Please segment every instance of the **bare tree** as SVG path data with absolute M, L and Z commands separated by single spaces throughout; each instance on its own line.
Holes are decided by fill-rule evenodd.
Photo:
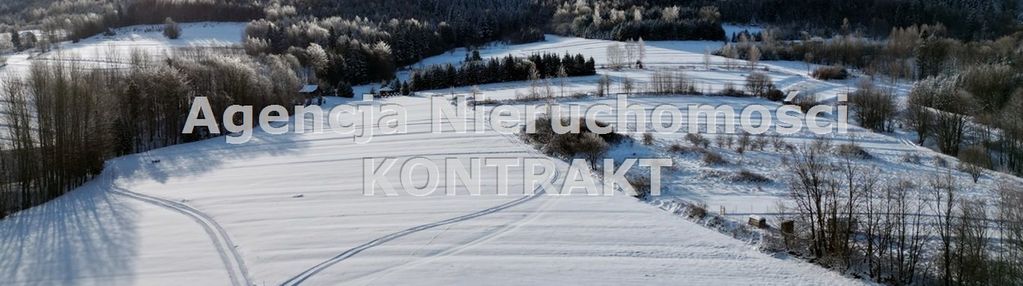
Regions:
M 934 225 L 935 232 L 940 237 L 939 248 L 940 254 L 938 266 L 945 285 L 952 285 L 953 280 L 955 256 L 954 250 L 955 222 L 955 211 L 959 203 L 958 195 L 960 188 L 958 183 L 952 173 L 950 168 L 944 174 L 932 179 L 930 184 L 931 190 L 931 211 L 935 214 Z
M 622 78 L 621 83 L 621 91 L 627 95 L 631 95 L 631 94 L 635 87 L 635 82 L 627 76 Z
M 1000 256 L 1001 263 L 1006 269 L 996 272 L 995 278 L 1003 281 L 993 280 L 992 283 L 1007 282 L 1002 285 L 1013 284 L 1017 284 L 1023 281 L 1023 189 L 1015 182 L 1006 179 L 999 184 L 998 217 L 1001 247 Z
M 859 122 L 861 126 L 877 131 L 886 132 L 892 131 L 894 127 L 892 123 L 897 112 L 897 102 L 894 94 L 878 88 L 868 79 L 864 79 L 859 84 L 858 90 L 849 95 L 851 107 L 855 118 Z
M 709 49 L 705 49 L 703 55 L 703 61 L 704 69 L 706 70 L 710 70 L 711 62 L 711 53 Z
M 607 74 L 603 74 L 598 80 L 597 93 L 598 96 L 602 97 L 606 96 L 610 94 L 610 88 L 612 84 L 612 80 Z
M 750 95 L 758 97 L 763 97 L 774 87 L 773 83 L 770 77 L 764 73 L 756 72 L 751 72 L 746 78 L 746 88 Z
M 749 49 L 747 54 L 749 63 L 750 65 L 750 70 L 752 70 L 756 69 L 756 67 L 761 57 L 761 52 L 759 48 L 756 44 L 750 44 Z
M 556 76 L 558 78 L 560 89 L 561 97 L 564 97 L 565 95 L 566 81 L 568 76 L 563 64 L 558 69 Z
M 958 158 L 960 162 L 958 166 L 959 170 L 971 175 L 972 178 L 975 184 L 983 174 L 984 170 L 992 168 L 992 162 L 990 157 L 983 146 L 974 145 L 963 149 L 959 154 Z
M 606 54 L 608 62 L 610 68 L 615 69 L 620 69 L 624 66 L 626 53 L 621 44 L 616 42 L 610 45 L 606 48 Z
M 828 218 L 833 216 L 837 210 L 833 207 L 836 197 L 834 182 L 827 159 L 831 146 L 829 141 L 819 139 L 793 152 L 786 162 L 791 175 L 789 185 L 791 189 L 790 195 L 795 202 L 795 206 L 801 221 L 809 227 L 808 240 L 810 244 L 809 250 L 815 257 L 824 257 L 830 249 L 828 242 L 831 238 Z

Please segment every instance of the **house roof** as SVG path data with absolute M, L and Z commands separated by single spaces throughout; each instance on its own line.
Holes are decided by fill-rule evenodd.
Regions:
M 311 93 L 316 91 L 317 89 L 318 91 L 318 85 L 306 85 L 302 87 L 302 89 L 298 92 L 301 93 Z
M 395 90 L 389 87 L 384 87 L 379 90 L 381 92 L 390 92 Z

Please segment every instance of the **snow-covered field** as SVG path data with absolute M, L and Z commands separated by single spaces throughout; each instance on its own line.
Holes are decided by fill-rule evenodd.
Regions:
M 0 285 L 176 285 L 415 284 L 587 284 L 842 285 L 862 283 L 796 259 L 772 257 L 747 244 L 617 192 L 616 196 L 497 195 L 497 173 L 484 167 L 482 196 L 395 196 L 363 196 L 363 158 L 452 158 L 466 163 L 471 158 L 519 158 L 543 156 L 515 137 L 488 130 L 483 133 L 430 133 L 430 101 L 423 97 L 382 98 L 381 102 L 401 104 L 408 110 L 408 131 L 404 134 L 378 135 L 368 144 L 355 144 L 351 135 L 333 133 L 272 135 L 258 130 L 249 144 L 229 145 L 219 138 L 161 149 L 111 160 L 103 176 L 66 196 L 0 221 Z M 764 213 L 783 197 L 781 185 L 756 186 L 731 183 L 721 178 L 701 176 L 711 170 L 735 171 L 737 166 L 703 166 L 697 158 L 674 156 L 678 169 L 670 173 L 666 200 L 681 199 L 705 202 L 740 212 Z M 721 46 L 714 42 L 647 42 L 647 70 L 599 71 L 613 76 L 648 81 L 653 69 L 682 69 L 703 88 L 714 91 L 728 81 L 741 83 L 747 71 L 721 69 L 724 59 L 712 56 L 712 68 L 703 67 L 703 51 Z M 102 57 L 104 46 L 125 49 L 146 47 L 162 52 L 170 47 L 192 45 L 221 46 L 239 41 L 244 24 L 185 24 L 183 40 L 165 41 L 158 31 L 126 30 L 113 39 L 98 37 L 62 47 L 67 52 Z M 853 135 L 836 136 L 835 141 L 849 141 L 851 137 L 877 157 L 881 172 L 897 176 L 927 172 L 931 166 L 903 164 L 897 158 L 914 151 L 926 160 L 934 154 L 896 138 L 854 128 Z M 605 41 L 548 36 L 547 42 L 512 46 L 494 46 L 481 51 L 484 57 L 541 52 L 582 53 L 604 64 Z M 849 91 L 852 82 L 821 82 L 805 77 L 805 67 L 795 63 L 764 63 L 776 83 L 783 87 L 806 86 L 827 99 Z M 646 105 L 707 103 L 739 106 L 768 103 L 760 100 L 702 96 L 698 97 L 636 97 L 631 102 Z M 742 167 L 774 177 L 781 175 L 778 153 L 748 152 Z M 528 88 L 524 82 L 480 86 L 488 98 L 513 98 Z M 657 135 L 655 147 L 622 146 L 613 153 L 646 152 L 654 154 L 683 137 L 682 133 Z M 578 93 L 595 89 L 596 77 L 570 79 L 570 89 Z M 465 50 L 423 60 L 424 65 L 462 60 Z M 27 68 L 28 56 L 14 55 L 4 74 Z M 511 167 L 509 186 L 526 190 L 518 167 Z M 588 106 L 612 99 L 584 98 L 565 101 Z M 795 145 L 811 137 L 793 135 L 784 139 Z M 358 103 L 333 98 L 326 106 Z M 739 162 L 738 155 L 722 151 L 729 161 Z M 563 175 L 569 166 L 558 162 L 557 169 Z M 469 88 L 455 88 L 454 93 L 467 93 Z M 990 185 L 992 177 L 986 176 L 982 184 Z
M 126 63 L 119 61 L 130 56 L 132 52 L 137 51 L 153 56 L 162 56 L 171 52 L 174 48 L 191 47 L 231 47 L 241 43 L 246 23 L 199 22 L 181 24 L 183 32 L 180 38 L 171 40 L 162 36 L 162 25 L 133 26 L 115 29 L 115 35 L 111 36 L 100 35 L 84 39 L 77 43 L 65 42 L 48 52 L 40 54 L 34 51 L 19 53 L 7 56 L 7 67 L 0 67 L 0 77 L 21 75 L 27 72 L 33 61 L 49 62 L 56 61 L 74 62 L 86 66 L 92 66 L 108 68 L 116 68 Z
M 654 132 L 655 146 L 625 146 L 613 151 L 615 158 L 637 153 L 643 156 L 672 157 L 677 167 L 666 186 L 670 189 L 665 196 L 655 199 L 655 203 L 669 202 L 676 199 L 707 204 L 710 210 L 717 212 L 723 208 L 727 215 L 741 221 L 749 215 L 771 216 L 778 214 L 780 204 L 789 200 L 784 180 L 788 174 L 782 161 L 789 152 L 772 148 L 740 154 L 733 148 L 720 148 L 712 146 L 711 150 L 722 155 L 729 163 L 721 165 L 707 165 L 699 154 L 678 154 L 667 151 L 670 146 L 676 144 L 687 145 L 685 128 L 671 135 Z M 964 195 L 968 198 L 992 200 L 999 179 L 1020 182 L 1019 178 L 988 170 L 975 185 L 969 175 L 955 170 L 957 159 L 914 144 L 917 135 L 902 130 L 889 134 L 878 134 L 851 124 L 848 134 L 830 134 L 825 137 L 834 145 L 856 143 L 875 158 L 855 162 L 876 172 L 880 180 L 891 182 L 904 179 L 925 182 L 948 171 L 948 165 L 960 182 L 967 182 Z M 720 48 L 724 42 L 660 41 L 646 43 L 645 69 L 598 69 L 599 76 L 569 78 L 565 82 L 565 92 L 561 91 L 561 82 L 555 79 L 549 82 L 555 95 L 592 94 L 597 88 L 598 77 L 608 75 L 613 81 L 611 93 L 621 93 L 620 83 L 625 77 L 633 80 L 641 91 L 657 70 L 681 71 L 703 92 L 716 92 L 728 82 L 741 89 L 745 84 L 745 78 L 750 72 L 748 68 L 734 68 L 735 65 L 749 67 L 747 62 L 737 60 L 729 69 L 725 57 L 709 56 L 710 65 L 706 65 L 704 51 Z M 780 61 L 766 61 L 758 64 L 758 70 L 770 76 L 777 87 L 785 91 L 799 91 L 799 96 L 813 95 L 824 104 L 835 105 L 839 99 L 857 89 L 859 78 L 840 81 L 823 81 L 812 78 L 808 72 L 817 66 L 800 62 Z M 540 52 L 580 54 L 594 58 L 599 66 L 607 62 L 606 49 L 615 42 L 548 35 L 545 42 L 511 46 L 494 46 L 479 50 L 482 56 L 527 55 Z M 663 105 L 678 107 L 686 117 L 686 108 L 691 105 L 730 106 L 736 110 L 736 123 L 743 108 L 750 105 L 765 105 L 774 115 L 780 104 L 760 99 L 713 96 L 633 96 L 627 102 L 642 106 L 651 115 L 655 107 Z M 485 99 L 504 100 L 520 98 L 530 93 L 530 84 L 526 82 L 483 84 L 477 87 Z M 559 104 L 582 106 L 582 110 L 595 105 L 615 105 L 615 97 L 600 98 L 560 99 Z M 819 137 L 804 126 L 800 133 L 782 136 L 785 143 L 798 147 L 809 143 Z M 771 178 L 773 182 L 760 184 L 736 182 L 731 178 L 744 169 Z M 892 90 L 902 101 L 912 87 L 912 82 L 893 83 L 876 79 L 876 86 Z M 449 54 L 425 59 L 425 63 L 435 64 L 461 61 L 465 56 L 466 50 L 455 50 Z M 423 92 L 428 95 L 472 94 L 473 86 Z M 713 143 L 718 136 L 728 136 L 737 141 L 739 132 L 721 135 L 704 134 Z M 813 120 L 820 124 L 835 124 L 834 117 L 826 116 Z M 598 113 L 600 121 L 615 122 L 614 114 Z M 776 117 L 770 130 L 776 130 L 779 123 Z M 630 116 L 628 124 L 635 125 L 634 117 Z M 647 130 L 652 130 L 652 124 L 647 120 Z M 634 138 L 639 139 L 643 134 L 633 133 Z M 541 102 L 523 103 L 535 106 Z M 723 128 L 719 119 L 718 131 Z
M 407 134 L 378 137 L 368 144 L 356 145 L 350 136 L 331 133 L 276 136 L 261 132 L 247 145 L 227 145 L 221 138 L 176 146 L 113 160 L 104 177 L 72 194 L 0 222 L 4 234 L 3 285 L 32 285 L 56 283 L 117 285 L 122 284 L 181 284 L 181 276 L 199 284 L 228 284 L 232 274 L 239 283 L 270 284 L 391 284 L 413 281 L 417 284 L 481 283 L 486 284 L 672 284 L 681 282 L 699 284 L 851 284 L 855 282 L 796 260 L 773 258 L 748 245 L 620 194 L 612 197 L 566 196 L 496 196 L 494 173 L 484 170 L 483 196 L 363 196 L 362 157 L 398 157 L 512 158 L 536 156 L 533 150 L 512 137 L 490 132 L 482 134 L 430 133 L 428 124 L 410 124 Z M 429 120 L 429 100 L 422 98 L 395 98 L 386 100 L 408 107 L 411 123 Z M 521 184 L 521 179 L 512 179 L 510 185 Z

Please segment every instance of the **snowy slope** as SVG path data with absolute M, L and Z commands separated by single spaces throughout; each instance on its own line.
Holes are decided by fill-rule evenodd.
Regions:
M 170 147 L 111 160 L 102 177 L 66 196 L 0 221 L 0 285 L 182 285 L 256 285 L 419 284 L 621 284 L 844 285 L 861 283 L 804 262 L 770 257 L 751 246 L 618 193 L 614 197 L 496 195 L 496 173 L 483 171 L 483 196 L 363 196 L 363 157 L 486 158 L 519 158 L 539 155 L 516 138 L 489 131 L 483 134 L 429 133 L 429 101 L 424 98 L 391 98 L 383 101 L 402 104 L 409 110 L 409 129 L 404 135 L 377 135 L 369 144 L 355 144 L 351 136 L 337 133 L 272 135 L 258 131 L 251 143 L 230 146 L 221 138 Z M 239 40 L 241 25 L 230 28 L 211 26 L 212 41 L 186 24 L 183 42 L 166 42 L 156 30 L 110 40 L 95 38 L 67 48 L 83 55 L 102 50 L 101 45 L 163 48 L 193 43 L 228 43 Z M 650 43 L 651 64 L 664 67 L 701 64 L 704 42 Z M 496 49 L 484 56 L 509 52 L 527 54 L 549 48 L 556 52 L 585 52 L 603 63 L 604 41 L 556 38 L 549 42 Z M 740 71 L 712 71 L 692 74 L 711 86 L 742 78 Z M 495 96 L 512 95 L 523 83 L 492 86 Z M 578 79 L 580 90 L 592 84 L 592 79 Z M 524 188 L 521 178 L 511 178 L 510 186 Z M 647 71 L 623 71 L 641 79 Z M 333 99 L 328 105 L 356 103 Z M 557 165 L 563 174 L 568 166 Z
M 218 139 L 171 147 L 111 161 L 107 174 L 109 183 L 97 182 L 69 196 L 0 223 L 0 229 L 16 229 L 21 222 L 21 245 L 5 248 L 4 261 L 17 261 L 17 265 L 4 268 L 3 285 L 45 284 L 58 281 L 76 284 L 178 284 L 171 278 L 183 273 L 202 284 L 228 284 L 227 267 L 214 265 L 223 256 L 212 250 L 219 237 L 202 231 L 202 225 L 184 213 L 126 197 L 117 192 L 135 192 L 188 205 L 216 221 L 231 236 L 254 284 L 302 283 L 311 285 L 360 284 L 389 284 L 412 281 L 418 284 L 477 283 L 489 284 L 560 283 L 628 284 L 723 283 L 730 284 L 849 284 L 854 282 L 806 263 L 770 257 L 745 244 L 619 194 L 613 197 L 496 196 L 494 178 L 484 178 L 484 196 L 383 197 L 362 195 L 361 157 L 369 156 L 412 157 L 522 157 L 536 154 L 516 139 L 491 132 L 483 134 L 429 133 L 429 125 L 411 124 L 407 134 L 378 137 L 367 145 L 355 145 L 349 136 L 330 133 L 276 136 L 260 132 L 249 145 L 229 145 Z M 59 221 L 61 217 L 83 217 L 95 222 L 86 230 L 28 227 L 23 218 L 41 216 L 43 210 L 83 199 L 96 207 L 71 208 L 62 216 L 44 216 L 45 222 Z M 65 252 L 76 259 L 51 260 L 47 247 L 67 237 L 120 234 L 112 238 L 125 253 L 99 256 L 92 254 L 115 246 L 98 239 L 77 245 Z M 429 118 L 427 98 L 395 98 L 388 101 L 404 104 L 410 111 L 409 122 L 423 122 Z M 519 202 L 492 213 L 422 229 L 416 228 L 489 209 L 513 201 Z M 122 267 L 90 269 L 80 265 L 93 260 Z M 55 274 L 47 269 L 76 269 Z M 382 243 L 365 243 L 392 236 Z M 97 210 L 109 209 L 111 214 L 97 214 Z M 168 236 L 166 229 L 182 231 Z

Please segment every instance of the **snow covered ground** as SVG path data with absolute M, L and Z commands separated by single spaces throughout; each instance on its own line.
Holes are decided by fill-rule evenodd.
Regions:
M 862 283 L 799 260 L 771 257 L 752 246 L 619 193 L 611 197 L 531 195 L 497 196 L 498 181 L 495 171 L 484 168 L 482 196 L 363 196 L 363 157 L 484 159 L 536 157 L 540 154 L 513 136 L 495 133 L 429 133 L 429 100 L 423 97 L 384 98 L 382 102 L 402 104 L 409 112 L 409 128 L 405 134 L 377 135 L 369 144 L 355 144 L 352 136 L 336 133 L 271 135 L 260 130 L 248 144 L 230 145 L 220 138 L 170 147 L 111 160 L 102 177 L 61 198 L 0 221 L 0 284 L 5 285 L 170 285 L 191 284 L 322 285 L 457 284 L 585 284 L 846 285 Z M 733 172 L 738 166 L 703 166 L 697 157 L 673 156 L 679 168 L 671 174 L 665 200 L 684 199 L 726 207 L 734 212 L 765 213 L 783 196 L 780 185 L 753 186 L 706 175 L 716 171 Z M 740 85 L 747 71 L 723 69 L 724 59 L 712 56 L 711 68 L 704 67 L 703 51 L 720 47 L 721 42 L 647 42 L 647 70 L 599 71 L 614 77 L 648 81 L 653 69 L 682 69 L 704 89 L 713 90 L 730 81 Z M 97 37 L 63 47 L 68 52 L 102 59 L 104 47 L 143 48 L 165 51 L 170 47 L 194 45 L 219 46 L 239 42 L 244 24 L 186 24 L 182 40 L 165 41 L 156 29 L 128 28 L 112 39 Z M 916 151 L 926 160 L 934 154 L 896 138 L 854 129 L 855 136 L 835 136 L 836 143 L 855 139 L 882 162 L 880 172 L 901 176 L 927 172 L 931 166 L 900 163 L 897 158 Z M 484 57 L 541 52 L 581 53 L 603 64 L 607 41 L 549 36 L 546 42 L 511 46 L 493 46 L 481 51 Z M 780 87 L 808 86 L 826 99 L 849 91 L 852 82 L 824 82 L 806 78 L 805 66 L 797 63 L 764 63 Z M 702 96 L 696 97 L 636 97 L 631 102 L 645 105 L 706 103 L 734 105 L 771 104 L 760 100 Z M 780 155 L 767 152 L 748 152 L 742 159 L 745 168 L 775 177 L 780 176 Z M 527 84 L 520 82 L 480 86 L 488 98 L 509 99 L 526 92 Z M 653 147 L 624 146 L 613 154 L 640 152 L 663 155 L 663 147 L 681 140 L 683 134 L 662 134 Z M 570 79 L 570 93 L 595 90 L 596 76 Z M 423 65 L 463 60 L 465 50 L 425 59 Z M 15 55 L 3 74 L 27 68 L 28 58 Z M 611 99 L 587 98 L 566 101 L 588 106 Z M 794 134 L 784 139 L 795 145 L 811 137 Z M 468 93 L 468 87 L 421 94 Z M 515 189 L 527 188 L 518 176 L 507 181 Z M 347 100 L 332 99 L 327 105 L 358 104 Z M 730 162 L 741 161 L 737 154 L 721 151 Z M 561 162 L 556 167 L 562 175 L 569 167 Z M 512 175 L 523 171 L 512 166 Z
M 182 275 L 200 284 L 229 284 L 231 272 L 247 283 L 333 285 L 338 283 L 383 285 L 414 281 L 418 284 L 478 283 L 489 284 L 671 284 L 681 282 L 699 284 L 852 284 L 857 283 L 807 263 L 770 257 L 752 247 L 621 194 L 612 197 L 495 195 L 496 173 L 484 170 L 483 196 L 363 196 L 362 157 L 398 157 L 513 158 L 537 156 L 531 148 L 512 137 L 489 132 L 483 134 L 431 133 L 428 124 L 411 124 L 407 134 L 380 136 L 364 146 L 353 143 L 351 136 L 332 133 L 276 136 L 261 132 L 247 145 L 227 145 L 222 138 L 176 146 L 112 160 L 104 177 L 72 194 L 0 222 L 4 234 L 3 285 L 34 285 L 56 283 L 96 285 L 153 284 L 180 284 Z M 409 123 L 428 121 L 429 101 L 423 98 L 395 98 L 386 100 L 409 108 Z M 228 239 L 240 255 L 237 260 L 227 249 L 215 249 Z M 134 193 L 162 199 L 158 201 L 139 200 Z M 521 184 L 521 180 L 512 178 L 510 185 Z M 221 226 L 230 239 L 218 233 Z
M 728 216 L 740 221 L 750 214 L 771 217 L 779 214 L 779 206 L 789 200 L 785 181 L 787 174 L 783 161 L 788 152 L 771 148 L 740 154 L 733 148 L 711 146 L 711 150 L 723 156 L 730 163 L 721 165 L 707 165 L 699 154 L 680 154 L 667 151 L 674 144 L 688 145 L 685 129 L 673 134 L 660 134 L 654 131 L 655 142 L 653 146 L 621 146 L 612 152 L 614 157 L 637 154 L 644 156 L 671 157 L 678 168 L 671 174 L 666 195 L 653 200 L 655 205 L 678 199 L 707 204 L 710 210 L 717 212 L 723 208 Z M 966 198 L 993 200 L 999 180 L 1023 183 L 1019 178 L 987 170 L 976 184 L 968 174 L 955 170 L 958 160 L 915 144 L 916 134 L 902 130 L 886 135 L 857 127 L 853 122 L 847 134 L 830 134 L 825 136 L 833 145 L 856 144 L 868 152 L 873 158 L 855 162 L 860 166 L 874 170 L 880 180 L 892 182 L 908 179 L 924 183 L 949 171 L 963 183 Z M 597 88 L 598 77 L 605 74 L 612 79 L 611 93 L 622 93 L 620 83 L 625 77 L 633 80 L 641 91 L 657 70 L 681 71 L 696 84 L 698 90 L 706 93 L 719 91 L 727 82 L 743 89 L 749 68 L 727 68 L 727 58 L 710 56 L 710 65 L 705 65 L 704 51 L 719 48 L 723 42 L 659 41 L 646 43 L 645 69 L 599 70 L 597 76 L 567 78 L 562 93 L 560 80 L 552 80 L 550 84 L 555 95 L 592 94 Z M 837 81 L 823 81 L 812 78 L 808 73 L 818 66 L 801 62 L 781 61 L 765 61 L 758 64 L 758 70 L 770 76 L 779 89 L 786 91 L 799 91 L 799 96 L 815 96 L 822 104 L 835 105 L 841 97 L 857 90 L 859 78 Z M 606 62 L 606 48 L 615 42 L 598 40 L 560 37 L 548 35 L 545 42 L 511 46 L 494 46 L 480 50 L 483 57 L 508 55 L 524 56 L 539 52 L 581 54 L 595 58 L 598 66 Z M 656 106 L 667 105 L 677 107 L 687 116 L 685 109 L 690 105 L 731 106 L 736 110 L 736 123 L 743 107 L 755 104 L 765 106 L 774 114 L 780 104 L 760 99 L 711 96 L 632 96 L 628 103 L 642 105 L 649 114 Z M 481 85 L 477 88 L 485 99 L 504 100 L 520 98 L 530 93 L 529 82 L 513 82 Z M 614 96 L 607 98 L 586 97 L 559 99 L 559 104 L 583 106 L 582 110 L 598 104 L 615 105 Z M 912 82 L 901 81 L 893 84 L 884 80 L 874 80 L 875 85 L 892 91 L 903 101 L 912 86 Z M 781 136 L 786 144 L 803 146 L 818 137 L 805 127 L 798 134 Z M 747 183 L 733 181 L 734 175 L 744 169 L 773 179 L 770 183 Z M 461 61 L 465 56 L 465 50 L 455 50 L 451 54 L 428 58 L 424 62 L 435 64 Z M 459 87 L 451 89 L 421 92 L 426 95 L 472 94 L 473 87 Z M 739 132 L 727 134 L 704 134 L 713 143 L 716 137 L 725 136 L 737 141 Z M 834 117 L 828 116 L 813 120 L 820 124 L 835 124 Z M 607 122 L 615 122 L 612 114 L 600 113 L 598 119 Z M 736 61 L 732 66 L 749 66 L 746 61 Z M 771 130 L 777 130 L 778 121 L 776 117 Z M 635 125 L 634 118 L 630 116 L 628 124 Z M 631 133 L 638 140 L 643 134 Z M 648 119 L 647 130 L 653 130 Z M 720 122 L 716 129 L 724 130 Z
M 172 40 L 165 38 L 162 34 L 163 25 L 152 25 L 132 26 L 114 29 L 115 35 L 111 36 L 98 35 L 82 40 L 77 43 L 63 42 L 54 49 L 48 52 L 39 54 L 35 50 L 8 55 L 7 66 L 0 68 L 0 77 L 11 75 L 20 75 L 25 73 L 31 65 L 32 61 L 60 61 L 75 62 L 86 66 L 117 67 L 124 63 L 117 60 L 129 57 L 133 51 L 139 51 L 154 56 L 162 56 L 171 52 L 174 48 L 189 47 L 230 47 L 241 43 L 246 23 L 240 22 L 199 22 L 181 24 L 182 34 L 179 39 Z
M 676 134 L 655 134 L 656 144 L 650 147 L 621 147 L 613 152 L 629 154 L 635 153 L 673 158 L 678 168 L 672 177 L 667 195 L 655 200 L 655 204 L 676 199 L 707 204 L 714 212 L 724 208 L 729 216 L 741 221 L 750 214 L 770 216 L 778 214 L 779 204 L 788 200 L 787 187 L 783 182 L 787 174 L 782 162 L 788 151 L 765 150 L 739 154 L 732 148 L 710 148 L 725 157 L 729 164 L 711 166 L 702 162 L 700 154 L 678 154 L 666 151 L 673 144 L 687 145 L 684 129 Z M 567 78 L 562 93 L 560 80 L 552 80 L 550 84 L 555 95 L 592 94 L 597 88 L 598 77 L 605 74 L 612 79 L 611 93 L 623 93 L 619 83 L 625 78 L 633 80 L 640 91 L 650 80 L 657 70 L 681 71 L 703 92 L 716 92 L 729 82 L 742 90 L 745 84 L 745 78 L 750 72 L 748 68 L 727 68 L 727 58 L 710 56 L 710 65 L 705 65 L 704 51 L 719 48 L 724 42 L 664 41 L 646 42 L 645 69 L 599 70 L 597 76 Z M 877 171 L 881 180 L 890 181 L 911 178 L 924 182 L 950 170 L 961 182 L 971 182 L 964 186 L 968 198 L 992 200 L 999 179 L 1019 182 L 1019 178 L 988 170 L 975 185 L 969 175 L 955 170 L 957 159 L 913 144 L 917 135 L 903 131 L 887 134 L 880 134 L 852 125 L 848 134 L 833 134 L 826 136 L 835 145 L 856 143 L 875 158 L 856 163 Z M 823 81 L 812 78 L 808 73 L 818 66 L 801 62 L 781 61 L 765 61 L 758 64 L 758 70 L 770 76 L 778 88 L 785 91 L 799 91 L 799 96 L 815 96 L 822 104 L 835 105 L 841 97 L 857 90 L 859 78 L 837 81 Z M 548 35 L 545 42 L 511 46 L 496 46 L 480 49 L 482 57 L 511 55 L 524 56 L 539 52 L 581 54 L 595 58 L 598 66 L 607 62 L 606 49 L 613 41 L 571 38 Z M 629 104 L 640 104 L 650 114 L 656 106 L 668 105 L 682 109 L 684 115 L 688 105 L 730 106 L 736 110 L 736 123 L 743 107 L 755 104 L 766 106 L 774 114 L 780 104 L 759 99 L 712 96 L 635 96 L 629 98 Z M 520 98 L 530 93 L 529 82 L 513 82 L 481 85 L 477 87 L 485 99 L 504 100 Z M 771 184 L 738 183 L 730 178 L 743 169 L 774 179 Z M 588 107 L 600 104 L 614 105 L 615 97 L 605 98 L 586 97 L 578 99 L 559 99 L 560 104 Z M 912 82 L 901 81 L 893 84 L 884 80 L 874 80 L 877 86 L 890 89 L 903 101 L 912 86 Z M 818 137 L 805 128 L 799 133 L 782 137 L 786 144 L 797 146 L 806 144 Z M 456 50 L 449 54 L 425 59 L 424 63 L 436 64 L 461 61 L 465 56 L 465 50 Z M 420 92 L 427 95 L 472 94 L 473 87 L 458 88 Z M 814 120 L 821 124 L 835 123 L 834 118 L 829 116 Z M 723 135 L 705 135 L 713 142 L 717 136 L 739 137 L 737 132 Z M 606 122 L 614 122 L 612 115 L 601 113 L 599 119 Z M 736 60 L 734 65 L 749 67 L 747 62 Z M 776 117 L 771 130 L 776 130 L 778 122 Z M 653 130 L 648 119 L 647 130 Z M 642 134 L 629 134 L 638 139 Z

